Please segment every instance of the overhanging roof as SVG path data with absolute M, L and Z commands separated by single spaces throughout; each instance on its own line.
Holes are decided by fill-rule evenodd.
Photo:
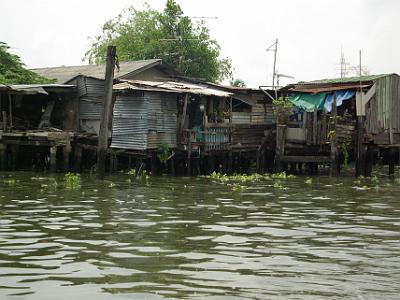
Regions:
M 310 93 L 314 94 L 324 92 L 330 92 L 342 90 L 353 89 L 364 88 L 372 86 L 376 80 L 389 76 L 399 76 L 396 74 L 380 74 L 378 75 L 373 75 L 354 77 L 344 78 L 328 79 L 318 80 L 306 82 L 300 82 L 295 84 L 291 84 L 287 86 L 282 88 L 281 91 L 293 92 L 300 93 Z
M 58 67 L 42 68 L 32 69 L 30 70 L 48 79 L 56 79 L 56 83 L 66 83 L 72 79 L 80 75 L 91 77 L 104 80 L 105 74 L 105 64 L 100 64 L 96 65 L 65 66 Z M 151 59 L 147 60 L 127 61 L 119 62 L 119 71 L 116 67 L 114 74 L 114 78 L 118 78 L 122 79 L 139 73 L 153 67 L 156 67 L 168 73 L 175 75 L 179 73 L 167 64 L 163 63 L 161 59 Z
M 54 84 L 16 84 L 14 85 L 0 85 L 0 91 L 5 91 L 9 93 L 16 94 L 23 94 L 27 95 L 34 94 L 41 94 L 48 95 L 48 93 L 54 91 L 54 92 L 67 91 L 71 90 L 76 87 L 74 85 Z
M 177 93 L 181 94 L 186 93 L 200 95 L 209 96 L 226 97 L 230 97 L 234 94 L 232 93 L 208 87 L 203 85 L 196 84 L 168 81 L 165 82 L 157 81 L 127 80 L 113 86 L 114 91 L 132 90 L 151 91 L 158 92 Z

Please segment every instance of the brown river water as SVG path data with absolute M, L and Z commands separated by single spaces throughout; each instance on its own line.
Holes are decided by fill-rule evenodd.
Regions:
M 305 177 L 255 181 L 234 186 L 204 178 L 181 178 L 159 177 L 146 180 L 129 180 L 128 175 L 121 174 L 108 177 L 104 182 L 97 181 L 88 175 L 82 175 L 81 184 L 67 187 L 63 176 L 24 172 L 11 173 L 0 173 L 0 299 L 213 299 L 400 299 L 400 181 L 391 179 L 376 180 L 347 178 L 333 179 L 326 177 L 313 178 L 312 182 Z

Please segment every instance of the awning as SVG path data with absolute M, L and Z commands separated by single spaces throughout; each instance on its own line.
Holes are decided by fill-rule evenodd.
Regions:
M 326 93 L 310 94 L 305 94 L 301 93 L 303 94 L 297 94 L 289 95 L 288 100 L 296 107 L 308 112 L 314 111 L 316 107 L 317 109 L 318 110 L 322 110 L 324 105 L 324 101 L 327 94 Z
M 342 91 L 336 91 L 336 105 L 337 107 L 342 105 L 343 101 L 351 99 L 355 94 L 355 91 L 351 90 L 346 90 Z M 331 112 L 332 108 L 333 100 L 333 93 L 331 93 L 327 95 L 325 100 L 324 109 L 327 112 Z
M 288 97 L 289 101 L 299 110 L 310 112 L 314 111 L 315 107 L 319 110 L 323 110 L 327 112 L 331 112 L 332 108 L 333 98 L 333 93 L 324 93 L 310 94 L 300 93 L 298 94 L 293 94 Z M 336 99 L 337 107 L 341 106 L 343 103 L 343 101 L 351 99 L 355 94 L 355 90 L 338 90 L 340 91 L 335 91 L 336 95 Z

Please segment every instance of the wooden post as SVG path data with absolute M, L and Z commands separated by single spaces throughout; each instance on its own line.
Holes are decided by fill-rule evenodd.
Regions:
M 183 108 L 182 113 L 182 115 L 179 128 L 179 133 L 181 137 L 182 129 L 183 131 L 186 116 L 188 103 L 189 95 L 190 94 L 186 94 L 184 100 Z
M 12 109 L 12 98 L 11 94 L 8 94 L 9 100 L 9 116 L 10 130 L 12 130 L 13 124 Z
M 395 172 L 395 149 L 391 147 L 391 148 L 388 149 L 388 157 L 389 171 L 388 169 L 389 176 L 393 176 Z
M 336 94 L 334 91 L 333 98 L 331 117 L 331 123 L 330 130 L 334 133 L 331 137 L 331 144 L 330 157 L 331 161 L 330 172 L 330 176 L 338 176 L 339 174 L 338 161 L 338 144 L 336 128 L 337 118 L 337 103 Z
M 74 155 L 74 171 L 76 172 L 80 172 L 81 170 L 81 166 L 82 156 L 83 148 L 81 146 L 77 145 L 75 146 Z
M 356 162 L 356 176 L 361 176 L 361 175 L 365 176 L 365 147 L 363 141 L 364 143 L 364 125 L 365 127 L 364 121 L 364 117 L 362 116 L 358 116 L 357 119 L 357 133 Z
M 169 172 L 171 176 L 175 176 L 175 155 L 174 155 L 168 160 L 169 168 Z
M 50 149 L 50 170 L 52 173 L 56 172 L 56 160 L 57 146 L 51 146 Z
M 276 159 L 275 157 L 276 165 L 276 170 L 279 172 L 283 171 L 283 165 L 281 161 L 280 160 L 283 155 L 284 157 L 285 149 L 286 129 L 286 125 L 277 124 L 276 141 Z
M 63 151 L 64 165 L 64 171 L 66 172 L 70 171 L 69 170 L 70 157 L 71 149 L 70 145 L 67 145 L 63 147 Z
M 312 144 L 315 145 L 317 144 L 317 127 L 318 113 L 317 106 L 314 107 L 313 118 L 313 131 L 312 140 Z
M 229 150 L 228 153 L 228 159 L 227 174 L 232 174 L 233 160 L 233 155 L 232 150 Z
M 6 153 L 7 147 L 7 145 L 2 143 L 0 143 L 0 170 L 5 170 L 7 158 L 6 157 L 7 151 Z
M 6 111 L 2 111 L 3 127 L 3 131 L 6 132 L 7 132 L 7 122 L 8 124 L 7 119 L 7 115 Z
M 366 159 L 365 176 L 366 176 L 370 177 L 372 174 L 373 162 L 374 156 L 374 152 L 372 148 L 373 147 L 367 147 L 366 155 Z
M 191 155 L 192 149 L 191 138 L 191 134 L 189 134 L 188 146 L 187 153 L 187 176 L 191 176 Z
M 114 72 L 115 63 L 116 55 L 116 46 L 108 46 L 107 51 L 106 65 L 105 80 L 105 86 L 103 104 L 103 109 L 101 121 L 100 126 L 100 130 L 98 138 L 97 161 L 97 179 L 103 179 L 104 177 L 105 171 L 106 153 L 108 146 L 109 125 L 110 123 L 112 107 L 112 92 Z

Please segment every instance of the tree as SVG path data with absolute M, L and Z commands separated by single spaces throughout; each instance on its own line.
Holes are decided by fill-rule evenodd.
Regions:
M 230 85 L 236 87 L 242 87 L 242 88 L 246 87 L 246 86 L 245 82 L 241 79 L 240 78 L 236 78 L 236 79 L 230 81 Z
M 9 52 L 9 47 L 5 42 L 0 42 L 0 84 L 23 84 L 46 83 L 53 82 L 31 71 L 26 69 L 18 56 Z
M 104 62 L 107 46 L 112 44 L 117 47 L 119 61 L 150 59 L 159 58 L 174 67 L 184 75 L 214 82 L 232 77 L 232 68 L 230 59 L 225 58 L 220 59 L 220 47 L 217 41 L 211 38 L 208 29 L 203 22 L 193 23 L 189 17 L 183 15 L 181 7 L 173 0 L 167 0 L 165 9 L 161 12 L 154 10 L 146 3 L 144 10 L 138 10 L 133 7 L 128 8 L 118 16 L 104 24 L 100 35 L 93 38 L 91 47 L 86 53 L 84 59 L 96 64 Z

